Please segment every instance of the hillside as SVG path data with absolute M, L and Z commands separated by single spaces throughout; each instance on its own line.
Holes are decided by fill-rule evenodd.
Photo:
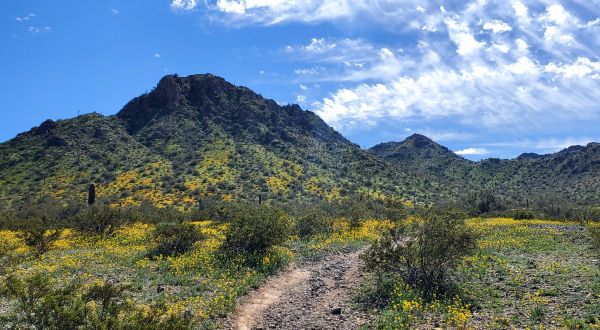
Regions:
M 153 91 L 135 98 L 114 116 L 105 117 L 93 114 L 56 122 L 49 121 L 0 145 L 0 154 L 5 155 L 0 162 L 0 199 L 7 204 L 49 194 L 61 198 L 81 198 L 89 182 L 97 182 L 99 196 L 126 205 L 148 200 L 159 205 L 195 206 L 200 198 L 211 196 L 227 200 L 238 199 L 257 200 L 259 194 L 266 200 L 299 200 L 330 199 L 359 192 L 400 197 L 430 198 L 425 181 L 410 178 L 394 165 L 361 149 L 324 123 L 318 116 L 295 105 L 281 106 L 243 87 L 235 86 L 214 75 L 194 75 L 189 77 L 165 76 Z
M 377 145 L 368 150 L 372 153 L 394 163 L 408 173 L 418 173 L 423 176 L 429 176 L 449 187 L 461 190 L 465 193 L 476 190 L 489 189 L 508 201 L 516 203 L 525 203 L 527 199 L 544 199 L 550 202 L 560 200 L 580 204 L 600 202 L 598 183 L 600 179 L 600 143 L 591 143 L 586 146 L 573 146 L 553 154 L 541 155 L 530 153 L 523 154 L 516 158 L 508 160 L 491 158 L 476 162 L 469 161 L 455 154 L 447 148 L 436 143 L 424 136 L 416 134 L 409 137 L 404 142 L 390 142 Z
M 310 201 L 336 198 L 361 193 L 380 198 L 384 196 L 422 202 L 459 199 L 467 193 L 489 188 L 506 200 L 521 203 L 528 197 L 544 195 L 577 203 L 595 203 L 599 202 L 600 145 L 593 143 L 584 147 L 573 147 L 551 155 L 525 154 L 513 160 L 490 159 L 477 162 L 467 160 L 422 135 L 412 135 L 402 142 L 388 142 L 365 151 L 342 136 L 312 112 L 303 110 L 297 105 L 282 106 L 243 87 L 232 85 L 222 78 L 206 74 L 186 77 L 171 75 L 164 77 L 152 91 L 133 99 L 114 116 L 91 114 L 55 122 L 51 120 L 0 145 L 0 208 L 45 195 L 52 195 L 59 198 L 83 200 L 89 182 L 97 183 L 99 197 L 123 205 L 148 201 L 160 206 L 173 205 L 183 208 L 194 208 L 199 199 L 209 196 L 226 200 L 258 200 L 259 194 L 265 201 Z

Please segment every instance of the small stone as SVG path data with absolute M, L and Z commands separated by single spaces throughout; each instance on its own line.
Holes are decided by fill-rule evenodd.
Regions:
M 342 308 L 340 307 L 334 307 L 333 309 L 332 307 L 331 313 L 334 315 L 341 315 L 342 311 Z
M 164 286 L 160 285 L 158 286 L 157 287 L 157 293 L 161 293 L 165 291 L 165 290 Z

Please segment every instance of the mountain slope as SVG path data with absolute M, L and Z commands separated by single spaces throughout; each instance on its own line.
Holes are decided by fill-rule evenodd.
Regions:
M 314 114 L 295 105 L 281 106 L 243 87 L 233 85 L 221 78 L 209 74 L 184 77 L 173 75 L 164 77 L 152 91 L 135 98 L 113 117 L 90 114 L 67 120 L 49 121 L 0 145 L 0 207 L 15 207 L 24 201 L 45 195 L 52 195 L 59 198 L 84 200 L 89 182 L 96 182 L 99 197 L 115 204 L 136 204 L 147 200 L 160 206 L 173 205 L 182 208 L 194 208 L 199 200 L 209 196 L 226 200 L 257 200 L 259 196 L 268 201 L 311 201 L 349 196 L 358 193 L 425 202 L 456 200 L 473 191 L 490 188 L 507 200 L 521 202 L 527 196 L 544 194 L 577 202 L 599 202 L 600 145 L 594 143 L 584 147 L 573 147 L 552 155 L 525 154 L 513 160 L 490 159 L 475 163 L 467 160 L 422 135 L 414 135 L 401 142 L 385 143 L 366 150 L 349 141 Z
M 531 198 L 543 198 L 549 200 L 561 200 L 579 204 L 600 202 L 600 144 L 592 143 L 586 146 L 573 146 L 554 154 L 542 155 L 528 153 L 511 160 L 487 159 L 477 162 L 472 162 L 461 157 L 444 147 L 421 135 L 416 134 L 409 137 L 404 142 L 391 142 L 380 144 L 369 149 L 370 152 L 398 165 L 408 173 L 417 173 L 436 179 L 452 191 L 463 191 L 463 194 L 473 191 L 488 189 L 509 202 L 522 203 Z
M 361 149 L 324 123 L 318 116 L 295 105 L 281 106 L 243 87 L 235 86 L 218 77 L 210 75 L 196 75 L 188 77 L 165 76 L 153 91 L 135 98 L 114 116 L 104 117 L 95 114 L 57 122 L 48 122 L 1 145 L 0 150 L 7 160 L 0 163 L 1 200 L 20 201 L 27 195 L 36 196 L 51 194 L 61 197 L 82 197 L 90 180 L 97 183 L 100 198 L 112 199 L 114 203 L 132 204 L 147 200 L 160 205 L 172 204 L 183 207 L 193 207 L 201 197 L 212 196 L 228 200 L 237 199 L 257 200 L 259 194 L 266 200 L 298 200 L 331 199 L 359 192 L 398 197 L 426 199 L 431 195 L 426 189 L 426 182 L 406 176 L 399 167 Z M 27 149 L 39 150 L 35 153 L 22 152 Z M 46 187 L 36 183 L 45 179 Z M 44 170 L 34 176 L 31 171 Z

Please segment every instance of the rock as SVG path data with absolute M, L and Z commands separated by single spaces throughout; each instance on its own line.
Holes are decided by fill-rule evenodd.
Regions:
M 342 313 L 342 308 L 337 306 L 332 308 L 331 313 L 334 315 L 341 315 Z
M 161 293 L 165 291 L 165 290 L 164 286 L 160 285 L 158 286 L 157 287 L 157 293 Z

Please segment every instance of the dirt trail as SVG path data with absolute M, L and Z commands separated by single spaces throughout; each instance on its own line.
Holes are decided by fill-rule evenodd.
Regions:
M 293 267 L 268 281 L 261 287 L 247 296 L 240 303 L 232 315 L 226 328 L 231 329 L 295 329 L 357 329 L 364 324 L 369 324 L 372 319 L 366 312 L 356 309 L 352 301 L 355 291 L 363 281 L 363 276 L 359 270 L 359 252 L 332 254 L 320 260 Z

